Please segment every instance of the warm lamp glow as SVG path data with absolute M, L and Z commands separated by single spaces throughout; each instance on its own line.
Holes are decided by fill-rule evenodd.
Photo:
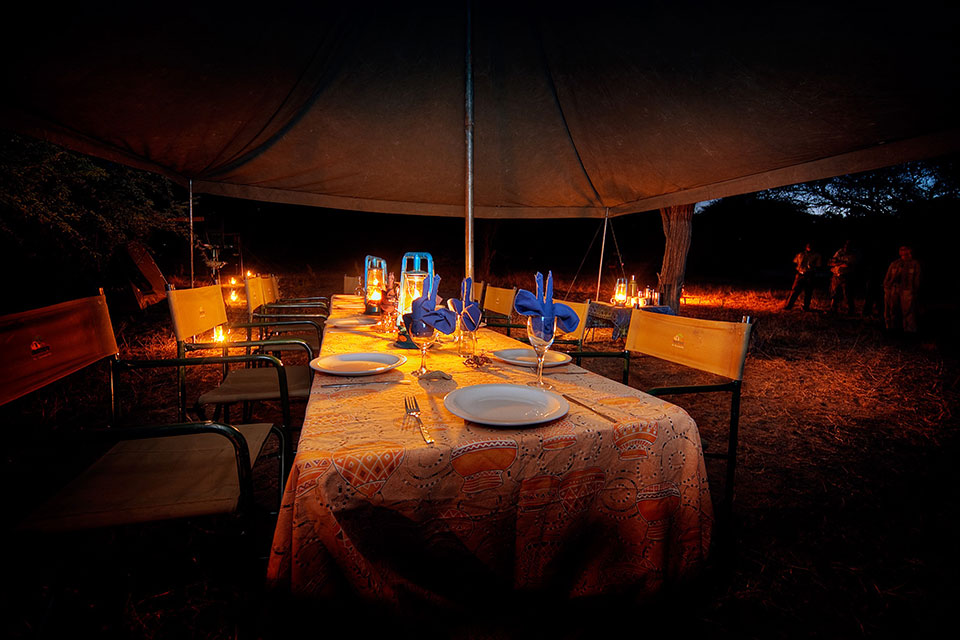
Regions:
M 403 274 L 403 281 L 400 296 L 400 309 L 399 313 L 400 317 L 411 312 L 411 306 L 413 300 L 422 296 L 424 282 L 428 273 L 421 271 L 411 271 Z
M 373 267 L 368 269 L 367 274 L 366 302 L 371 303 L 378 303 L 381 299 L 385 280 L 384 276 L 383 269 L 379 267 Z
M 617 306 L 621 306 L 625 305 L 627 298 L 627 282 L 625 278 L 618 278 L 616 285 L 613 301 Z

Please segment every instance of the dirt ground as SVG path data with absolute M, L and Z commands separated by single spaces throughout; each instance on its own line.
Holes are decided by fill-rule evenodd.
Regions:
M 702 576 L 650 603 L 576 602 L 552 611 L 552 624 L 534 623 L 521 611 L 475 619 L 462 618 L 391 629 L 391 634 L 463 637 L 595 637 L 600 630 L 695 632 L 715 637 L 909 637 L 926 635 L 947 621 L 957 590 L 958 489 L 955 479 L 960 378 L 956 351 L 946 336 L 926 334 L 916 341 L 882 334 L 878 320 L 816 312 L 780 311 L 785 292 L 690 287 L 683 314 L 736 321 L 746 314 L 757 319 L 744 378 L 739 459 L 732 519 L 718 524 L 719 541 Z M 241 532 L 232 521 L 175 523 L 47 538 L 25 537 L 10 528 L 27 507 L 83 461 L 79 451 L 49 448 L 47 439 L 102 412 L 89 381 L 71 378 L 34 397 L 5 406 L 0 418 L 18 429 L 4 452 L 2 486 L 10 519 L 6 527 L 8 564 L 3 583 L 2 614 L 5 637 L 49 637 L 83 633 L 114 637 L 284 637 L 284 603 L 271 602 L 261 583 L 272 524 L 267 513 L 256 530 Z M 161 304 L 144 315 L 114 318 L 123 357 L 172 356 L 173 342 L 168 319 Z M 172 379 L 143 375 L 120 389 L 133 412 L 142 419 L 169 416 Z M 727 406 L 718 395 L 674 398 L 695 418 L 708 449 L 719 449 L 724 441 Z M 688 379 L 684 371 L 647 357 L 632 358 L 630 383 L 641 389 Z M 288 274 L 282 279 L 287 294 L 339 292 L 342 274 L 310 273 Z M 257 465 L 258 497 L 267 512 L 275 499 L 268 465 Z M 318 635 L 356 612 L 329 607 L 316 610 Z M 723 497 L 723 462 L 708 463 L 715 504 Z M 617 362 L 601 359 L 584 362 L 585 367 L 618 379 Z M 33 455 L 57 462 L 61 473 L 39 475 Z M 593 347 L 615 349 L 621 346 L 601 331 Z M 215 379 L 216 371 L 194 378 L 198 387 Z M 278 408 L 267 406 L 261 414 L 268 419 Z

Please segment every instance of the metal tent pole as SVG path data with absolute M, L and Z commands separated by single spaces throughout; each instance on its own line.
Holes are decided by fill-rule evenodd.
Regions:
M 190 259 L 190 274 L 191 288 L 194 288 L 194 232 L 193 201 L 192 178 L 189 182 L 189 239 L 190 247 L 189 251 Z
M 466 48 L 465 71 L 466 80 L 465 93 L 465 140 L 466 146 L 465 243 L 465 277 L 474 278 L 474 126 L 474 93 L 472 67 L 472 50 L 471 1 L 467 0 L 466 30 Z
M 603 236 L 601 247 L 600 261 L 598 274 L 597 285 L 596 300 L 600 301 L 600 293 L 602 273 L 606 239 L 609 214 L 609 209 L 607 208 L 604 215 Z

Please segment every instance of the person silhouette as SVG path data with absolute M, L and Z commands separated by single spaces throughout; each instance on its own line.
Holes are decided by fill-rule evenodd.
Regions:
M 921 274 L 920 263 L 912 256 L 912 247 L 905 245 L 899 248 L 900 258 L 894 261 L 889 265 L 884 281 L 884 319 L 886 331 L 894 331 L 902 328 L 905 334 L 915 335 L 917 331 L 917 319 L 916 306 Z
M 816 271 L 821 267 L 822 263 L 821 255 L 813 251 L 811 243 L 807 243 L 804 250 L 796 255 L 793 261 L 796 270 L 795 279 L 788 300 L 784 306 L 785 311 L 791 309 L 801 293 L 805 294 L 802 309 L 808 312 L 814 287 Z
M 828 264 L 831 271 L 830 291 L 831 305 L 831 312 L 838 312 L 842 300 L 846 301 L 848 314 L 853 315 L 855 311 L 852 278 L 855 265 L 858 259 L 852 248 L 851 241 L 847 240 L 844 244 L 831 258 Z

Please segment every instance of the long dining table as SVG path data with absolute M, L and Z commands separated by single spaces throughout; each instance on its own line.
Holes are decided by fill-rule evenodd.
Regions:
M 697 571 L 708 553 L 713 515 L 698 426 L 682 408 L 569 363 L 544 369 L 544 376 L 569 403 L 569 411 L 557 420 L 528 426 L 487 426 L 459 418 L 445 408 L 444 397 L 456 388 L 495 383 L 525 385 L 536 377 L 535 368 L 490 358 L 488 363 L 467 367 L 452 341 L 442 341 L 427 351 L 427 368 L 447 374 L 418 380 L 409 375 L 420 363 L 419 351 L 395 347 L 396 333 L 350 325 L 361 309 L 356 296 L 334 296 L 320 356 L 361 352 L 407 355 L 405 364 L 376 376 L 337 376 L 316 372 L 294 461 L 287 481 L 268 564 L 268 583 L 300 596 L 354 595 L 387 603 L 469 601 L 480 589 L 557 594 L 568 598 L 609 593 L 653 594 Z M 526 345 L 487 328 L 478 330 L 478 346 L 485 354 Z M 434 444 L 428 444 L 404 411 L 404 398 L 417 398 L 423 423 Z

